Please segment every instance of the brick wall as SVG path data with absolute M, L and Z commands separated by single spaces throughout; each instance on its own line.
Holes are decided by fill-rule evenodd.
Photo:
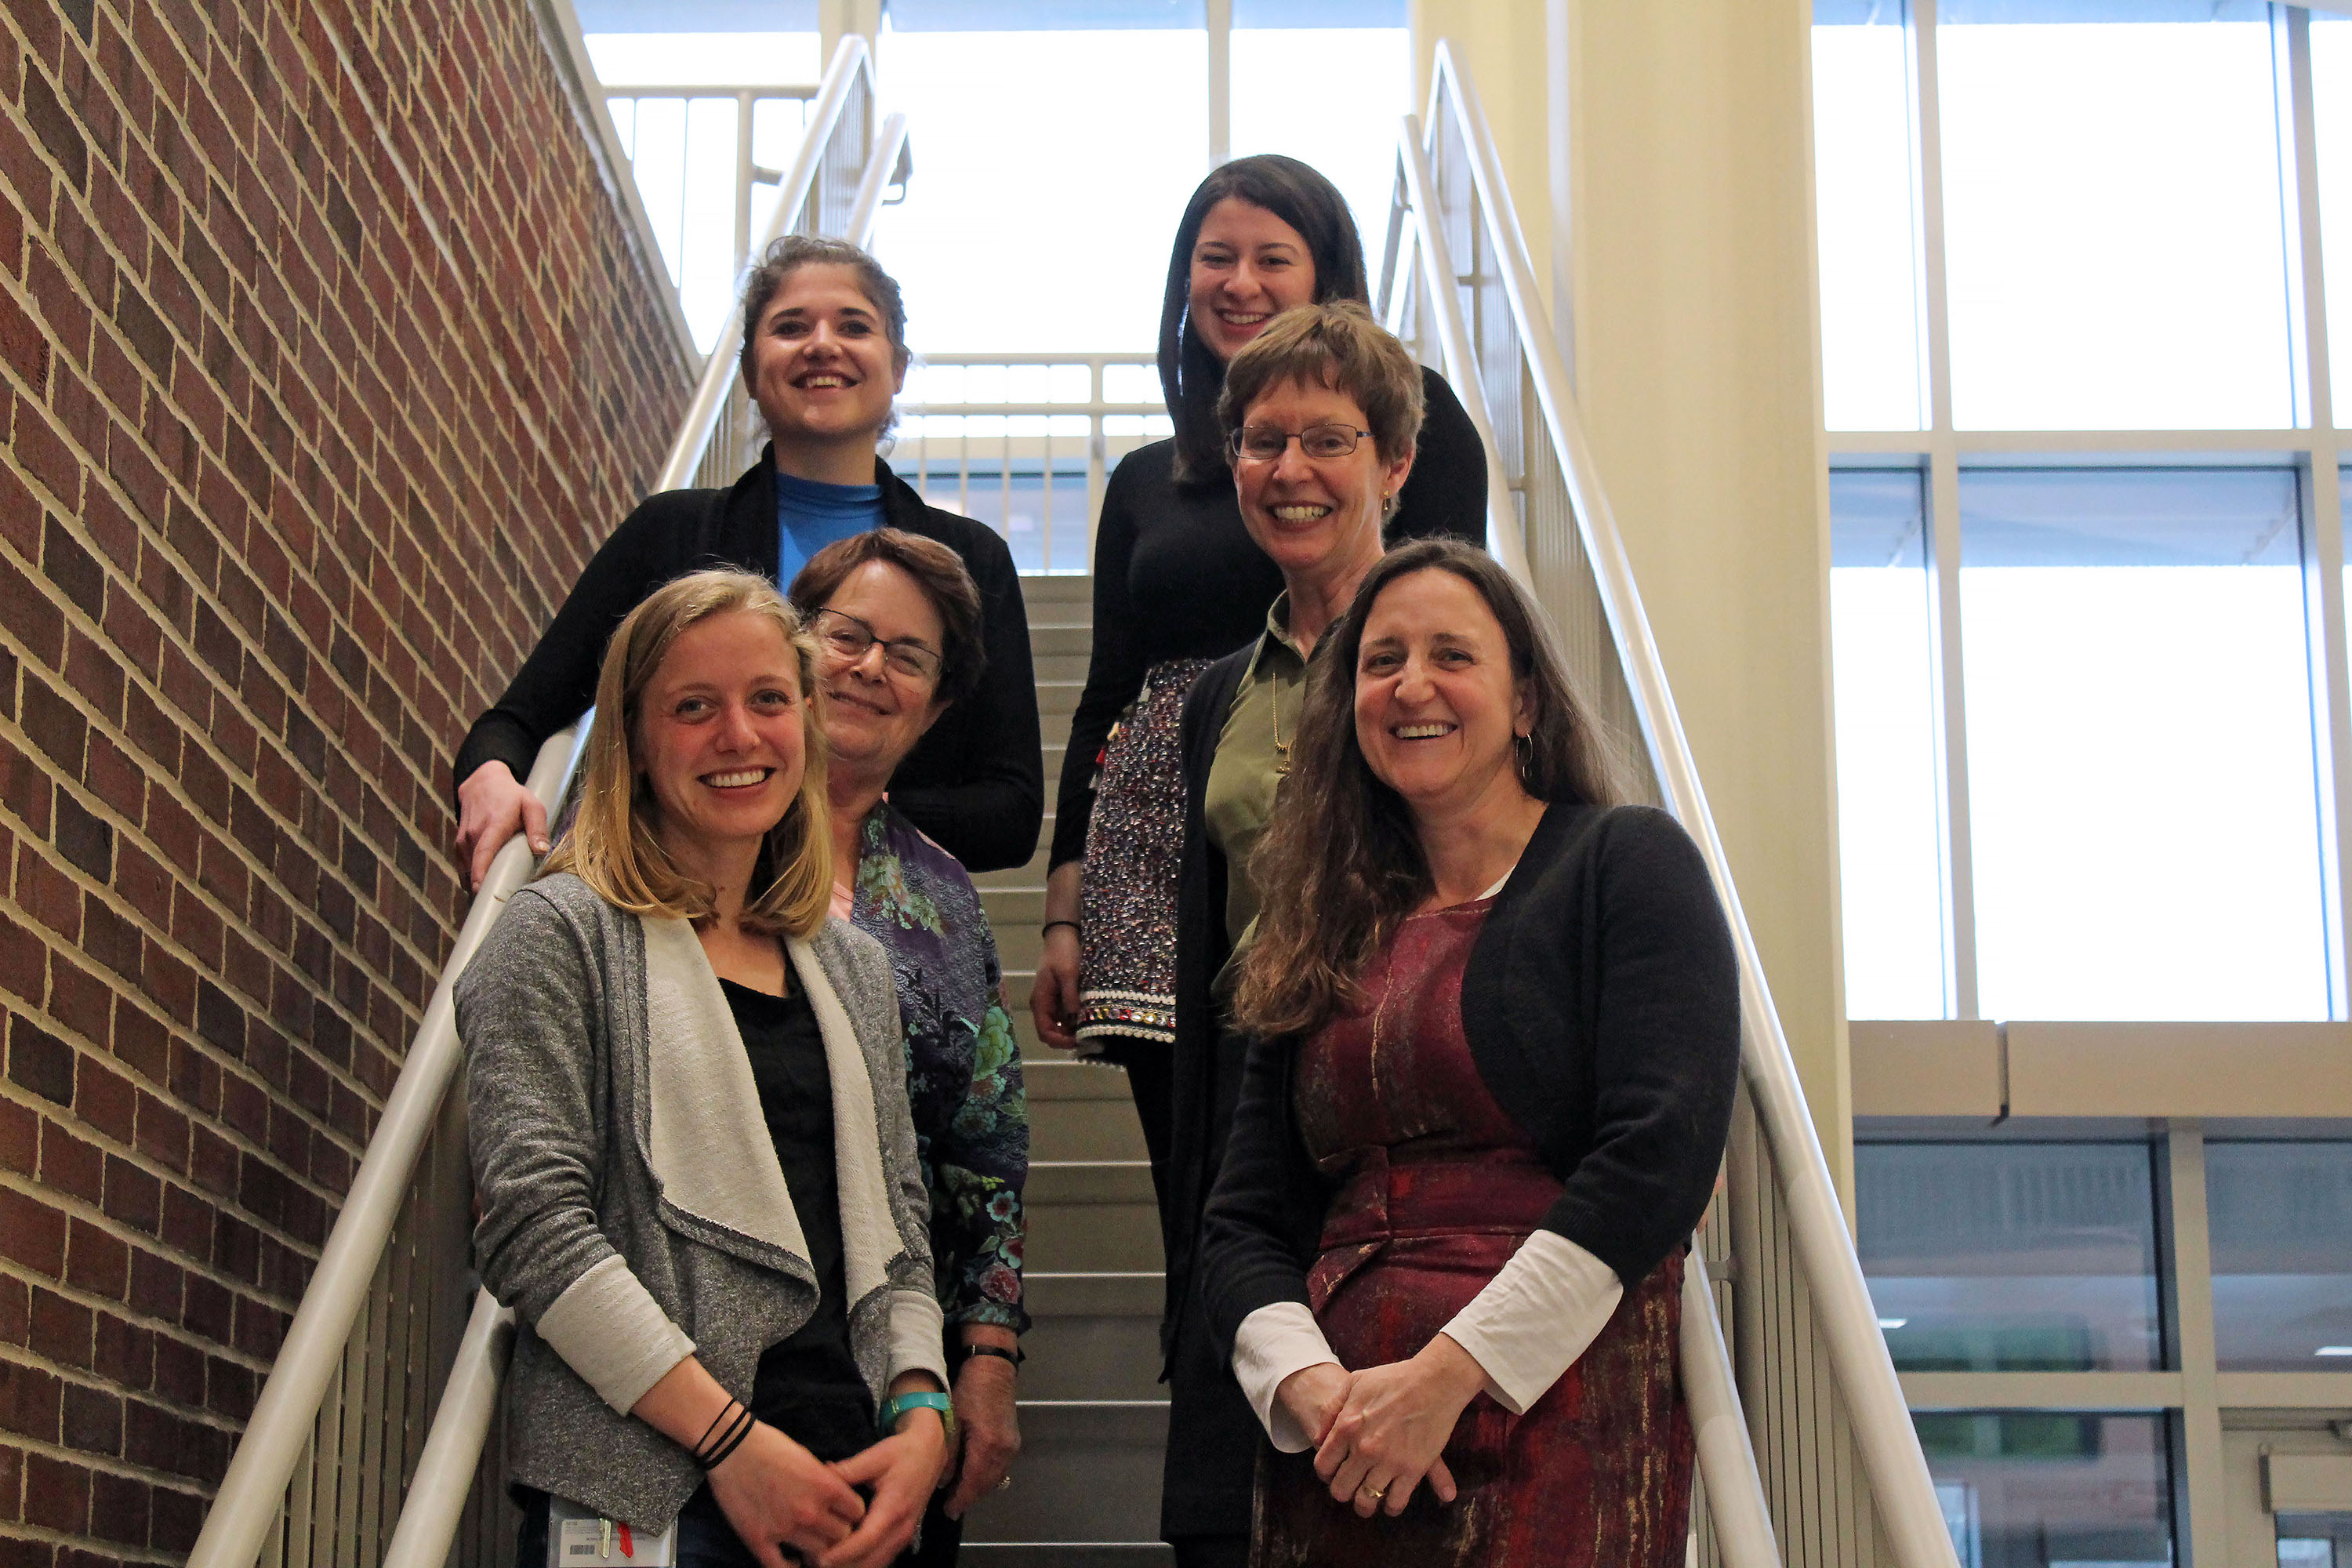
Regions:
M 0 1000 L 7 1011 L 0 1102 L 0 1568 L 176 1559 L 187 1551 L 452 938 L 460 900 L 447 853 L 447 756 L 595 544 L 654 470 L 687 392 L 688 370 L 588 143 L 534 0 L 13 0 L 0 16 Z

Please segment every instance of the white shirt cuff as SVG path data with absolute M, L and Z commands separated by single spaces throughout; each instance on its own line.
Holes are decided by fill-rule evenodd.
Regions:
M 1243 1321 L 1236 1333 L 1233 1364 L 1236 1379 L 1276 1449 L 1287 1453 L 1300 1452 L 1313 1447 L 1315 1435 L 1305 1431 L 1275 1398 L 1280 1384 L 1293 1373 L 1322 1363 L 1339 1364 L 1308 1308 L 1301 1302 L 1281 1301 L 1256 1309 Z
M 1623 1295 L 1623 1285 L 1612 1269 L 1591 1252 L 1554 1232 L 1538 1229 L 1481 1291 L 1442 1331 L 1469 1352 L 1486 1374 L 1486 1391 L 1512 1414 L 1525 1414 L 1586 1349 L 1609 1321 Z

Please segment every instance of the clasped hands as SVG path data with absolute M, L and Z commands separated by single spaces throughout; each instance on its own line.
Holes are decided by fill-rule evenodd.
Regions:
M 837 1463 L 825 1464 L 783 1433 L 759 1424 L 736 1451 L 709 1474 L 711 1491 L 730 1525 L 764 1568 L 785 1568 L 784 1547 L 817 1568 L 884 1568 L 905 1550 L 949 1458 L 943 1426 L 936 1411 L 919 1409 L 903 1415 L 893 1435 Z M 854 1489 L 871 1487 L 870 1502 Z
M 1486 1384 L 1483 1368 L 1459 1343 L 1442 1333 L 1409 1360 L 1353 1372 L 1329 1362 L 1292 1373 L 1276 1387 L 1276 1401 L 1317 1444 L 1314 1468 L 1336 1501 L 1348 1502 L 1364 1519 L 1382 1510 L 1392 1517 L 1402 1513 L 1424 1479 L 1440 1502 L 1452 1503 L 1458 1492 L 1442 1454 L 1462 1411 Z

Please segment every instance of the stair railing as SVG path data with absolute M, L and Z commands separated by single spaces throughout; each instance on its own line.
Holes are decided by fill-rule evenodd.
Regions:
M 470 1209 L 462 1106 L 447 1094 L 463 1057 L 454 1024 L 453 986 L 509 898 L 536 870 L 527 841 L 519 834 L 499 849 L 472 904 L 189 1558 L 189 1568 L 306 1568 L 312 1558 L 364 1568 L 442 1568 L 471 1500 L 512 1339 L 514 1318 L 466 1274 Z M 786 232 L 845 236 L 864 246 L 890 185 L 903 185 L 909 172 L 904 116 L 876 121 L 873 67 L 866 40 L 854 35 L 843 38 L 814 99 L 761 249 Z M 728 345 L 740 337 L 740 302 L 709 357 L 653 489 L 731 481 L 749 460 L 754 412 Z M 569 792 L 592 714 L 542 744 L 526 785 L 551 814 Z M 431 1393 L 417 1367 L 451 1367 L 420 1449 Z M 453 1350 L 443 1346 L 461 1310 L 467 1325 Z
M 1703 855 L 1734 934 L 1743 1003 L 1742 1084 L 1722 1195 L 1700 1231 L 1685 1278 L 1682 1375 L 1696 1431 L 1706 1517 L 1699 1541 L 1701 1561 L 1738 1568 L 1788 1562 L 1957 1568 L 1957 1558 L 1867 1289 L 1612 511 L 1588 447 L 1564 362 L 1547 320 L 1513 203 L 1473 83 L 1445 42 L 1436 47 L 1427 127 L 1407 116 L 1402 132 L 1380 312 L 1447 374 L 1489 447 L 1490 536 L 1496 555 L 1546 608 L 1586 691 L 1621 732 L 1641 734 L 1650 792 L 1683 823 Z M 1708 1265 L 1730 1283 L 1736 1332 L 1726 1340 Z

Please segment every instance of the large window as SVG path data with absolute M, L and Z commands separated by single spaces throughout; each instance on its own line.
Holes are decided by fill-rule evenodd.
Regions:
M 1832 626 L 1849 1016 L 1894 1018 L 2290 1020 L 2347 1016 L 2341 941 L 2337 771 L 2352 766 L 2344 693 L 2327 689 L 2345 633 L 2315 590 L 2340 551 L 2339 452 L 2348 320 L 2352 245 L 2352 20 L 2234 0 L 1817 0 L 1813 50 L 1825 417 L 1832 457 Z M 2184 838 L 2226 820 L 2226 850 L 2183 854 Z M 2310 352 L 2326 319 L 2332 355 Z
M 2352 1142 L 2242 1142 L 2214 1144 L 2207 1150 L 2217 1359 L 2223 1368 L 2295 1372 L 2352 1370 Z
M 2149 1152 L 2146 1143 L 2090 1145 L 1867 1143 L 1856 1147 L 1857 1246 L 1890 1352 L 1899 1369 L 1931 1372 L 2148 1371 L 2161 1364 L 2155 1213 Z

